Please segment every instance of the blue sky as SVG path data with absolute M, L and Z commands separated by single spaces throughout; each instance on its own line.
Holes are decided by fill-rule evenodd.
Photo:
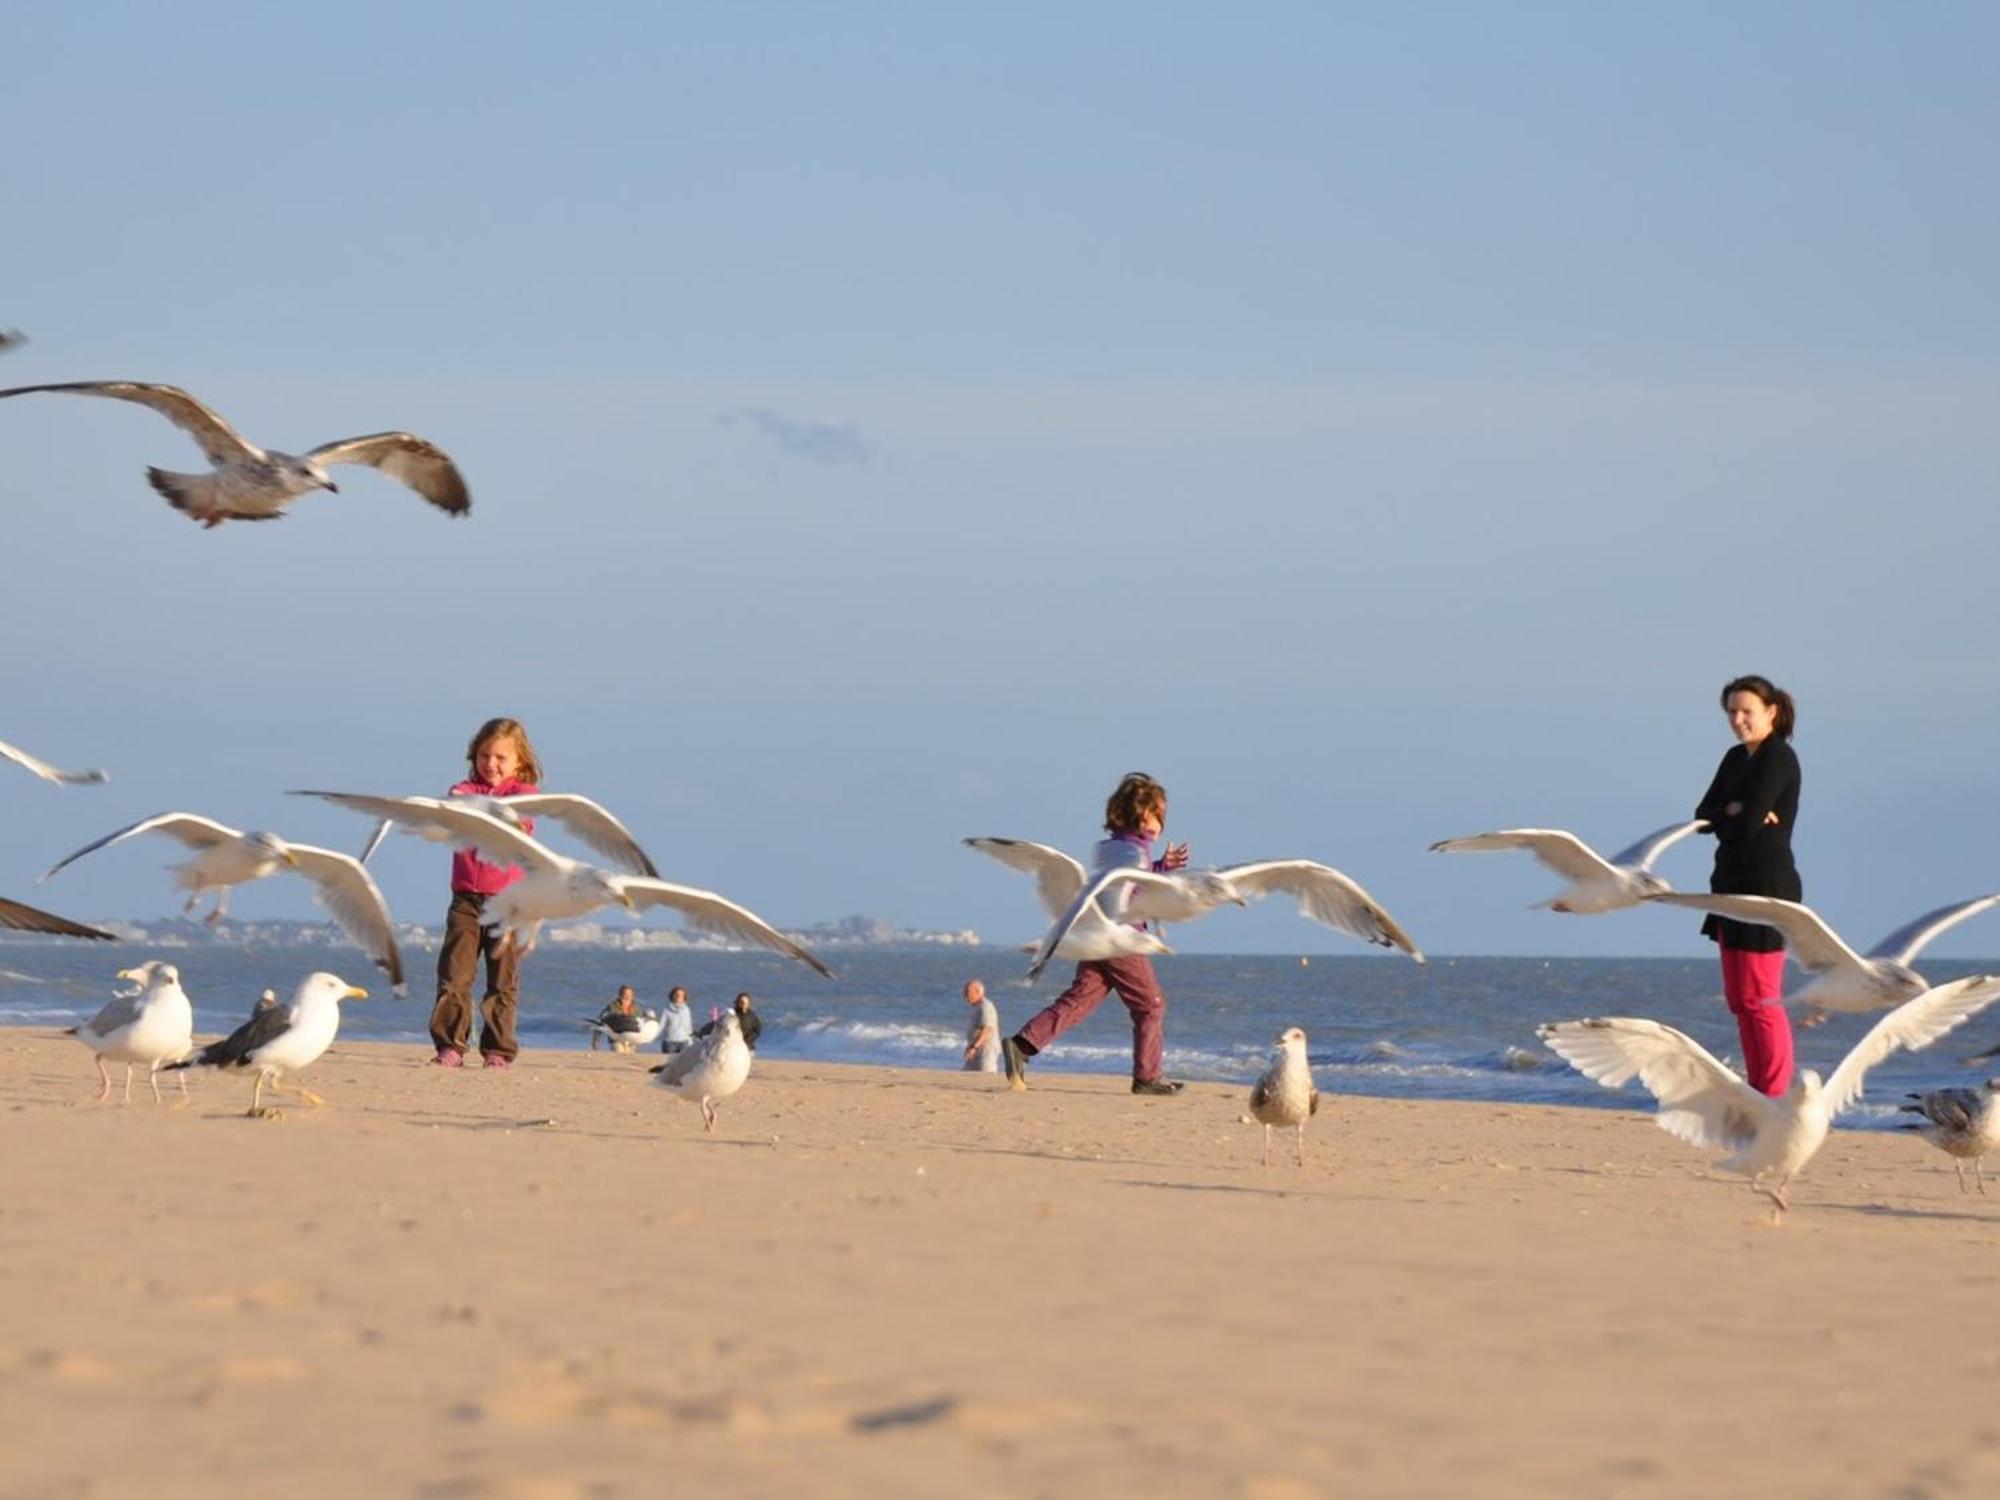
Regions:
M 1764 671 L 1798 692 L 1807 785 L 1797 846 L 1810 900 L 1862 941 L 1933 904 L 2000 887 L 1991 763 L 2000 734 L 1989 599 L 2000 461 L 2000 224 L 1990 183 L 2000 16 L 1974 5 L 1133 6 L 833 6 L 183 8 L 5 5 L 0 320 L 35 339 L 0 365 L 5 383 L 128 377 L 185 384 L 271 447 L 406 426 L 454 452 L 476 496 L 461 524 L 360 470 L 277 525 L 197 531 L 144 486 L 144 466 L 197 467 L 188 441 L 143 409 L 45 396 L 0 403 L 0 491 L 12 529 L 0 561 L 0 737 L 115 774 L 102 790 L 5 779 L 0 891 L 84 916 L 167 911 L 166 846 L 113 850 L 35 890 L 33 872 L 123 821 L 174 806 L 337 845 L 364 831 L 284 787 L 426 790 L 452 781 L 470 728 L 500 711 L 526 719 L 553 775 L 617 808 L 673 877 L 714 886 L 787 923 L 865 912 L 1015 940 L 1037 926 L 1026 883 L 956 847 L 969 832 L 1087 844 L 1106 790 L 1129 767 L 1158 773 L 1199 859 L 1308 854 L 1347 869 L 1438 953 L 1700 953 L 1686 917 L 1651 912 L 1573 923 L 1524 911 L 1549 885 L 1525 860 L 1431 857 L 1432 839 L 1507 824 L 1556 824 L 1613 846 L 1689 808 L 1728 741 L 1713 695 L 1737 671 Z M 1186 947 L 1326 951 L 1345 943 L 1271 906 L 1181 932 Z M 442 855 L 404 842 L 377 861 L 397 914 L 434 922 L 445 899 Z M 244 914 L 308 914 L 302 891 L 271 881 L 235 901 Z M 1701 885 L 1703 853 L 1673 850 L 1668 876 Z M 1973 927 L 1938 952 L 2000 952 Z

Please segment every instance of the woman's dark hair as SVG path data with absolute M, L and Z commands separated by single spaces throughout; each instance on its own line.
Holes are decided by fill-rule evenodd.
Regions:
M 1720 695 L 1720 704 L 1726 713 L 1732 695 L 1738 692 L 1749 692 L 1777 711 L 1773 730 L 1782 740 L 1789 741 L 1792 737 L 1796 721 L 1796 708 L 1792 696 L 1761 675 L 1752 674 L 1737 677 L 1725 684 Z

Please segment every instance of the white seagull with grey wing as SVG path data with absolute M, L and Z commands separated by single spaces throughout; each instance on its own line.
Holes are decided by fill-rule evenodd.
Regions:
M 285 505 L 318 489 L 338 493 L 327 467 L 348 464 L 370 466 L 410 487 L 434 506 L 456 517 L 469 513 L 471 502 L 467 485 L 450 457 L 433 443 L 404 431 L 390 431 L 337 440 L 298 455 L 260 448 L 241 436 L 224 418 L 189 393 L 171 385 L 126 381 L 100 381 L 44 384 L 0 390 L 0 398 L 37 393 L 61 393 L 112 398 L 150 407 L 190 435 L 214 467 L 209 474 L 190 474 L 147 468 L 150 483 L 172 506 L 211 529 L 231 520 L 259 521 L 279 518 Z
M 1591 1080 L 1614 1089 L 1636 1077 L 1659 1101 L 1656 1124 L 1687 1144 L 1729 1150 L 1720 1167 L 1749 1176 L 1753 1189 L 1770 1197 L 1779 1216 L 1789 1207 L 1784 1189 L 1821 1148 L 1833 1119 L 1861 1096 L 1867 1071 L 1899 1050 L 1920 1051 L 2000 998 L 2000 976 L 1973 976 L 1934 988 L 1903 1004 L 1877 1022 L 1823 1083 L 1816 1071 L 1799 1070 L 1785 1096 L 1773 1099 L 1751 1088 L 1738 1075 L 1683 1032 L 1652 1020 L 1614 1017 L 1545 1024 L 1536 1031 L 1545 1044 Z
M 124 1103 L 130 1104 L 133 1065 L 147 1064 L 156 1105 L 162 1101 L 156 1075 L 164 1065 L 179 1061 L 192 1051 L 193 1015 L 191 1001 L 180 985 L 177 967 L 164 961 L 152 960 L 119 972 L 117 977 L 136 982 L 136 989 L 119 992 L 93 1018 L 68 1032 L 93 1051 L 102 1083 L 96 1098 L 101 1102 L 111 1095 L 111 1078 L 105 1067 L 105 1060 L 126 1063 Z M 184 1102 L 188 1096 L 184 1077 L 179 1081 Z
M 963 840 L 970 847 L 1036 878 L 1038 898 L 1055 919 L 1042 941 L 1027 972 L 1035 978 L 1055 956 L 1086 962 L 1129 954 L 1171 952 L 1157 935 L 1130 925 L 1139 922 L 1178 923 L 1193 920 L 1227 904 L 1241 905 L 1278 890 L 1297 897 L 1301 915 L 1364 941 L 1401 950 L 1421 964 L 1424 957 L 1401 927 L 1358 883 L 1334 868 L 1309 860 L 1274 860 L 1213 868 L 1158 872 L 1135 866 L 1116 866 L 1088 876 L 1079 861 L 1057 849 L 1021 840 L 977 836 Z
M 387 973 L 397 995 L 405 992 L 402 961 L 394 937 L 392 918 L 378 887 L 358 860 L 346 854 L 288 841 L 266 831 L 243 832 L 189 812 L 168 812 L 132 824 L 67 855 L 38 878 L 43 882 L 83 856 L 149 832 L 169 836 L 196 852 L 193 858 L 174 867 L 177 885 L 189 892 L 183 911 L 192 911 L 204 891 L 216 891 L 216 904 L 206 919 L 212 926 L 225 915 L 229 889 L 287 868 L 312 880 L 318 898 L 339 925 Z
M 289 1005 L 267 1005 L 260 1000 L 249 1019 L 227 1037 L 205 1047 L 192 1058 L 169 1065 L 172 1071 L 203 1065 L 223 1069 L 254 1069 L 257 1075 L 248 1114 L 254 1118 L 282 1119 L 282 1111 L 261 1105 L 264 1090 L 293 1093 L 316 1108 L 325 1102 L 308 1088 L 280 1084 L 281 1077 L 316 1063 L 337 1037 L 343 1000 L 367 997 L 367 990 L 349 985 L 338 976 L 322 971 L 310 975 L 299 985 Z
M 309 791 L 298 794 L 314 796 L 367 815 L 419 829 L 435 829 L 450 843 L 471 848 L 483 858 L 504 867 L 520 866 L 523 876 L 487 899 L 481 923 L 511 932 L 526 952 L 532 950 L 543 923 L 577 917 L 613 904 L 634 912 L 657 905 L 676 909 L 691 927 L 782 953 L 831 978 L 831 971 L 818 958 L 747 909 L 715 893 L 648 877 L 619 874 L 559 855 L 513 825 L 458 800 Z
M 1916 954 L 1946 930 L 1971 917 L 2000 905 L 2000 893 L 1975 897 L 1935 909 L 1901 926 L 1863 954 L 1857 954 L 1816 912 L 1802 904 L 1775 897 L 1718 893 L 1675 893 L 1648 896 L 1649 900 L 1706 911 L 1736 921 L 1773 927 L 1784 935 L 1790 956 L 1814 978 L 1789 1000 L 1808 1008 L 1809 1017 L 1829 1012 L 1857 1013 L 1897 1005 L 1930 989 L 1930 981 L 1912 967 Z
M 734 1095 L 749 1078 L 753 1053 L 743 1038 L 740 1018 L 734 1010 L 724 1012 L 708 1035 L 700 1037 L 668 1061 L 649 1070 L 655 1084 L 701 1107 L 706 1134 L 714 1132 L 716 1117 L 715 1102 Z
M 1455 853 L 1524 849 L 1542 865 L 1570 882 L 1564 890 L 1537 905 L 1564 914 L 1597 914 L 1637 906 L 1649 895 L 1671 891 L 1671 886 L 1651 868 L 1662 853 L 1678 841 L 1709 826 L 1704 820 L 1690 820 L 1660 828 L 1607 859 L 1569 831 L 1523 827 L 1443 840 L 1430 845 L 1432 852 Z

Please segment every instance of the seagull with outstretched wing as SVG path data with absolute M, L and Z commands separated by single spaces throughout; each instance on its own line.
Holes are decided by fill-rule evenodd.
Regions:
M 1942 933 L 1966 919 L 2000 905 L 2000 893 L 1979 896 L 1937 908 L 1897 928 L 1863 954 L 1857 953 L 1815 912 L 1804 904 L 1767 896 L 1693 892 L 1653 894 L 1646 899 L 1706 911 L 1737 921 L 1773 927 L 1783 934 L 1789 954 L 1814 978 L 1790 999 L 1816 1017 L 1828 1012 L 1860 1012 L 1894 1006 L 1929 990 L 1931 982 L 1912 967 L 1916 955 Z
M 0 741 L 0 758 L 20 766 L 42 780 L 61 785 L 100 784 L 108 780 L 108 774 L 100 769 L 68 770 L 50 764 L 7 742 Z
M 66 856 L 38 878 L 44 882 L 83 856 L 148 833 L 164 834 L 195 852 L 193 858 L 173 867 L 177 885 L 189 893 L 182 911 L 191 912 L 205 890 L 216 892 L 215 906 L 206 919 L 210 926 L 222 920 L 231 888 L 288 868 L 312 880 L 317 897 L 339 925 L 387 973 L 398 996 L 406 992 L 402 962 L 394 937 L 393 921 L 379 888 L 358 860 L 344 853 L 291 842 L 266 831 L 242 832 L 196 813 L 168 812 L 130 824 Z
M 1833 1120 L 1861 1096 L 1867 1071 L 1899 1050 L 1920 1051 L 2000 998 L 2000 976 L 1971 976 L 1929 990 L 1904 1003 L 1877 1022 L 1824 1082 L 1814 1070 L 1799 1070 L 1785 1095 L 1775 1098 L 1761 1094 L 1685 1033 L 1652 1020 L 1616 1017 L 1544 1024 L 1536 1033 L 1554 1051 L 1591 1080 L 1613 1089 L 1635 1078 L 1660 1101 L 1656 1124 L 1688 1145 L 1727 1150 L 1720 1167 L 1749 1176 L 1753 1189 L 1771 1198 L 1780 1216 L 1789 1206 L 1784 1189 L 1822 1146 Z
M 111 398 L 143 405 L 159 413 L 190 436 L 213 467 L 206 475 L 147 469 L 149 482 L 173 507 L 211 529 L 231 520 L 258 521 L 280 518 L 287 503 L 316 490 L 339 491 L 326 470 L 333 465 L 369 466 L 413 489 L 436 508 L 456 517 L 470 512 L 469 487 L 447 453 L 426 439 L 397 430 L 331 441 L 300 455 L 262 449 L 249 442 L 215 411 L 184 390 L 170 385 L 128 381 L 86 381 L 26 386 L 0 390 L 0 399 L 34 393 L 60 393 Z
M 1676 842 L 1708 826 L 1704 820 L 1689 820 L 1660 828 L 1607 859 L 1571 832 L 1556 829 L 1518 828 L 1442 840 L 1430 846 L 1433 852 L 1452 853 L 1525 850 L 1546 868 L 1570 883 L 1564 890 L 1536 905 L 1565 914 L 1596 914 L 1637 906 L 1648 894 L 1672 889 L 1652 868 L 1659 856 Z
M 651 906 L 673 907 L 690 927 L 782 953 L 831 978 L 831 972 L 820 959 L 749 910 L 715 893 L 651 878 L 608 871 L 555 853 L 519 828 L 459 799 L 305 791 L 297 794 L 315 796 L 357 812 L 420 829 L 435 829 L 442 840 L 470 848 L 496 865 L 521 867 L 524 875 L 488 899 L 481 922 L 510 932 L 530 952 L 544 922 L 576 917 L 615 904 L 635 913 Z
M 659 873 L 650 857 L 622 822 L 596 801 L 578 794 L 539 792 L 499 796 L 457 795 L 450 800 L 473 807 L 526 832 L 522 820 L 551 819 L 565 828 L 571 835 L 627 873 L 657 878 Z M 359 857 L 366 864 L 391 829 L 395 820 L 381 819 Z M 423 824 L 407 830 L 435 842 L 448 842 L 452 836 L 437 826 Z

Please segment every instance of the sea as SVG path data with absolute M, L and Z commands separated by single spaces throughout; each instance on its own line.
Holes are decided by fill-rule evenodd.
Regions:
M 1582 1078 L 1537 1041 L 1538 1023 L 1594 1015 L 1646 1016 L 1680 1028 L 1734 1066 L 1739 1052 L 1713 961 L 1648 958 L 1433 957 L 1427 965 L 1367 953 L 1350 955 L 1176 955 L 1155 961 L 1168 1000 L 1166 1065 L 1170 1076 L 1245 1085 L 1265 1066 L 1276 1033 L 1295 1024 L 1307 1031 L 1311 1064 L 1321 1090 L 1358 1095 L 1641 1109 L 1652 1103 L 1636 1083 L 1611 1091 Z M 960 994 L 966 979 L 983 978 L 1009 1031 L 1060 992 L 1071 970 L 1055 965 L 1034 985 L 1019 977 L 1027 959 L 1015 948 L 944 946 L 832 950 L 833 981 L 763 952 L 542 945 L 524 962 L 519 1038 L 526 1048 L 587 1048 L 586 1024 L 624 983 L 636 986 L 642 1007 L 657 1008 L 670 985 L 685 985 L 699 1020 L 747 990 L 764 1023 L 759 1056 L 794 1061 L 956 1069 L 969 1016 Z M 425 1054 L 434 951 L 406 944 L 412 995 L 400 1001 L 358 953 L 321 944 L 90 945 L 23 939 L 0 943 L 0 1024 L 54 1032 L 88 1019 L 120 984 L 115 971 L 154 956 L 176 963 L 195 1007 L 197 1034 L 222 1034 L 240 1022 L 265 986 L 285 997 L 306 973 L 330 968 L 371 992 L 344 1008 L 342 1036 L 400 1043 Z M 1967 1064 L 1964 1057 L 2000 1042 L 2000 1004 L 1922 1053 L 1897 1055 L 1869 1073 L 1867 1096 L 1840 1123 L 1851 1128 L 1893 1128 L 1905 1092 L 1979 1082 L 2000 1063 Z M 1035 1061 L 1036 1072 L 1127 1073 L 1131 1028 L 1115 996 Z M 1798 1063 L 1828 1073 L 1880 1013 L 1797 1031 Z M 1999 961 L 1925 965 L 1934 981 L 2000 969 Z M 95 1077 L 79 1054 L 79 1083 Z

